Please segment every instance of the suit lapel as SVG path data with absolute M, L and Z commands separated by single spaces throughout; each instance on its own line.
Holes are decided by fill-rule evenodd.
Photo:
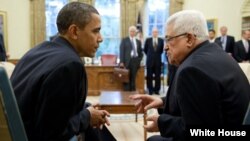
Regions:
M 129 38 L 128 36 L 127 41 L 129 43 L 129 47 L 130 51 L 129 49 L 130 53 L 132 50 L 132 43 L 130 39 L 130 36 Z
M 249 52 L 247 52 L 243 42 L 243 41 L 242 39 L 240 43 L 241 43 L 242 50 L 243 49 L 246 54 L 249 54 L 250 50 L 249 48 L 248 51 Z M 250 45 L 250 41 L 248 41 L 249 47 Z
M 245 53 L 247 53 L 243 43 L 243 40 L 240 41 L 240 46 L 242 49 L 242 51 L 243 49 Z

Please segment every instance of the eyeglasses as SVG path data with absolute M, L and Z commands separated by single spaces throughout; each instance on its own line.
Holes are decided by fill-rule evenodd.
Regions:
M 172 41 L 176 38 L 182 36 L 189 34 L 187 33 L 183 33 L 172 37 L 170 36 L 165 36 L 165 39 L 167 43 L 171 42 Z

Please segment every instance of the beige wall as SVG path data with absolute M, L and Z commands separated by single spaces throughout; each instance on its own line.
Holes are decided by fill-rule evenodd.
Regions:
M 7 13 L 7 22 L 8 42 L 8 51 L 10 54 L 10 58 L 13 59 L 17 59 L 22 57 L 24 53 L 28 51 L 30 47 L 30 20 L 29 9 L 30 9 L 29 5 L 30 1 L 28 0 L 0 0 L 0 10 L 2 11 L 6 11 Z
M 244 0 L 205 0 L 207 1 L 201 0 L 184 0 L 183 10 L 184 9 L 195 9 L 200 11 L 204 13 L 205 17 L 208 19 L 213 19 L 213 18 L 217 19 L 218 23 L 218 28 L 217 30 L 218 34 L 216 35 L 220 35 L 219 31 L 219 27 L 220 27 L 224 25 L 228 27 L 228 34 L 231 35 L 235 36 L 235 40 L 239 40 L 241 37 L 241 10 Z

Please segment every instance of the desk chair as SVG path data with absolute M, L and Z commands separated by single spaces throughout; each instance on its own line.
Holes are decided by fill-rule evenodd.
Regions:
M 6 68 L 5 69 L 7 73 L 8 77 L 9 79 L 11 75 L 14 70 L 15 66 L 14 64 L 9 62 L 1 61 L 0 63 L 0 67 Z
M 245 116 L 243 123 L 243 125 L 250 125 L 250 102 L 246 113 Z
M 4 68 L 2 67 L 0 67 L 0 134 L 1 140 L 6 141 L 28 141 L 21 117 L 14 93 L 10 82 L 6 72 Z
M 101 64 L 105 66 L 111 66 L 109 65 L 113 66 L 116 65 L 117 57 L 117 55 L 111 54 L 104 54 L 102 55 L 101 56 Z

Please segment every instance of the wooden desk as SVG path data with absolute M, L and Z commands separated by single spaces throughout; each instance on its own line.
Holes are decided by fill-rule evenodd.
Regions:
M 100 91 L 104 90 L 109 91 L 123 91 L 123 85 L 122 83 L 115 80 L 113 75 L 113 71 L 115 66 L 111 66 L 93 65 L 85 65 L 86 70 L 88 79 L 88 95 L 100 95 Z M 145 83 L 144 76 L 144 66 L 141 66 L 137 73 L 136 84 L 137 91 L 140 93 L 144 93 L 144 81 Z
M 135 106 L 134 105 L 135 103 L 136 102 L 130 99 L 129 98 L 130 95 L 138 93 L 139 92 L 133 92 L 115 91 L 101 91 L 100 102 L 99 100 L 100 109 L 105 110 L 106 110 L 111 114 L 130 114 L 132 113 L 137 114 L 136 112 Z M 148 124 L 147 123 L 146 119 L 147 113 L 145 112 L 143 116 L 144 118 L 144 125 Z M 144 130 L 144 141 L 146 141 L 147 137 L 147 133 L 145 129 Z M 136 116 L 136 122 L 137 120 L 137 115 Z

